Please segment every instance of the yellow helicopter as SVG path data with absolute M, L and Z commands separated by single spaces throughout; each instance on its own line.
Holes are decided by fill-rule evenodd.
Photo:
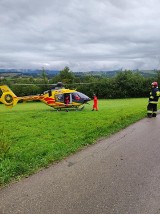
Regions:
M 33 101 L 37 100 L 41 101 L 47 105 L 53 108 L 58 110 L 71 108 L 74 109 L 81 110 L 84 108 L 84 104 L 86 104 L 91 100 L 89 97 L 82 93 L 75 90 L 68 89 L 64 88 L 63 84 L 60 82 L 58 82 L 55 88 L 47 91 L 44 91 L 42 94 L 17 97 L 11 89 L 6 85 L 1 85 L 0 87 L 1 93 L 0 102 L 4 104 L 7 107 L 11 108 L 17 104 L 19 100 L 24 101 Z

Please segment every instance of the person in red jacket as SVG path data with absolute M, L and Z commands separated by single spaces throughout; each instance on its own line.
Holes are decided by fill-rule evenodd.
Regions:
M 65 104 L 68 105 L 70 101 L 69 99 L 69 95 L 66 95 L 65 98 Z
M 93 102 L 93 107 L 92 111 L 96 110 L 97 112 L 98 110 L 98 99 L 96 95 L 94 93 L 93 100 L 94 104 Z

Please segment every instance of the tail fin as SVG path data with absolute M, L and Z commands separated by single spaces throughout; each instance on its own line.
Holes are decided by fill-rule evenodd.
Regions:
M 0 89 L 2 96 L 1 94 L 0 101 L 1 102 L 4 104 L 5 104 L 6 107 L 12 107 L 16 105 L 19 99 L 18 98 L 13 92 L 7 85 L 2 85 L 1 87 L 0 85 Z

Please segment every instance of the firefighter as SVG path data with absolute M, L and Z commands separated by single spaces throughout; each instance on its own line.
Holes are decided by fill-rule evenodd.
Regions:
M 148 103 L 147 110 L 147 115 L 149 118 L 154 117 L 156 117 L 157 113 L 157 106 L 160 93 L 158 88 L 158 84 L 157 82 L 153 82 L 151 85 L 151 90 Z
M 98 100 L 96 95 L 94 93 L 93 100 L 94 104 L 93 102 L 93 107 L 92 111 L 94 111 L 95 108 L 97 112 L 98 110 Z

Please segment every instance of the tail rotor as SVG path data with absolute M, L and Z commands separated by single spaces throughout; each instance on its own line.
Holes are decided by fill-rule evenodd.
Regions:
M 9 87 L 5 85 L 1 85 L 3 86 L 0 86 L 0 90 L 2 91 L 2 96 L 0 98 L 0 102 L 1 102 L 7 107 L 12 107 L 16 105 L 18 101 L 18 98 L 17 97 Z

